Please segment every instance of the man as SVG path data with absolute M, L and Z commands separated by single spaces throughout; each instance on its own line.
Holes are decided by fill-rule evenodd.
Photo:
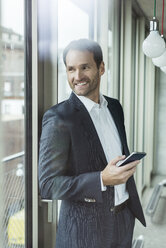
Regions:
M 62 200 L 56 240 L 56 248 L 130 248 L 132 244 L 132 239 L 135 217 L 138 218 L 144 226 L 146 224 L 138 196 L 133 176 L 139 161 L 133 162 L 121 167 L 117 167 L 117 163 L 126 157 L 121 154 L 129 155 L 125 132 L 123 111 L 121 105 L 117 100 L 103 96 L 100 92 L 100 80 L 105 71 L 101 48 L 96 42 L 84 39 L 72 41 L 65 49 L 63 57 L 66 68 L 68 81 L 73 92 L 68 100 L 54 106 L 46 112 L 43 118 L 43 124 L 40 145 L 39 168 L 39 179 L 40 191 L 42 198 L 58 199 Z

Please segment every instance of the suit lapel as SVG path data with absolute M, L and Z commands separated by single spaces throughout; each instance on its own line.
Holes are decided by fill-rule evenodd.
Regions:
M 125 132 L 122 121 L 120 114 L 118 111 L 118 109 L 116 105 L 113 101 L 108 100 L 107 96 L 106 98 L 108 102 L 108 108 L 113 118 L 118 131 L 122 146 L 124 150 L 126 150 L 125 147 L 125 137 L 124 132 Z
M 77 113 L 77 117 L 79 120 L 79 126 L 83 128 L 84 132 L 84 134 L 87 138 L 91 144 L 91 147 L 93 147 L 93 152 L 95 152 L 97 157 L 97 155 L 100 156 L 100 157 L 103 162 L 105 166 L 107 163 L 106 157 L 101 143 L 95 127 L 91 118 L 87 110 L 83 104 L 77 97 L 73 92 L 68 100 L 73 104 L 74 104 L 74 108 L 76 109 Z
M 92 144 L 94 150 L 96 150 L 96 154 L 99 155 L 105 166 L 107 163 L 107 162 L 105 154 L 101 143 L 95 127 L 91 118 L 87 110 L 86 111 L 82 109 L 80 112 L 81 113 L 82 113 L 85 118 L 83 119 L 82 120 L 82 124 L 85 131 L 87 135 L 87 138 L 91 140 Z
M 113 118 L 119 134 L 121 141 L 122 143 L 123 140 L 121 132 L 121 128 L 119 116 L 117 112 L 116 106 L 114 104 L 110 104 L 110 102 L 108 102 L 108 108 L 111 113 L 111 114 Z

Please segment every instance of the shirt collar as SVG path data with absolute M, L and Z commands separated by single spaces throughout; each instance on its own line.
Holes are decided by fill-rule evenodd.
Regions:
M 76 94 L 75 94 L 84 105 L 88 111 L 89 113 L 93 108 L 97 107 L 95 108 L 100 108 L 105 107 L 109 104 L 108 103 L 104 96 L 100 93 L 100 104 L 98 104 L 90 99 L 84 96 L 80 96 Z

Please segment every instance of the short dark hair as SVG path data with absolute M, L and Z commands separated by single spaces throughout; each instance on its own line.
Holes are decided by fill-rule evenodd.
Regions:
M 66 64 L 66 59 L 67 53 L 71 50 L 88 51 L 92 53 L 93 53 L 94 60 L 97 66 L 98 69 L 100 65 L 103 60 L 103 56 L 102 51 L 100 45 L 96 42 L 91 40 L 85 39 L 78 39 L 80 40 L 75 40 L 71 41 L 65 49 L 64 48 L 63 55 L 63 59 L 65 66 Z

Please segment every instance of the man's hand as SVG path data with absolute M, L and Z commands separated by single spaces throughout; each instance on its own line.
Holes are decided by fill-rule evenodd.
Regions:
M 136 170 L 136 166 L 141 162 L 139 160 L 132 162 L 120 167 L 117 167 L 116 164 L 120 161 L 125 159 L 125 156 L 118 156 L 118 157 L 110 161 L 109 163 L 101 173 L 103 184 L 104 186 L 111 185 L 116 185 L 124 183 L 133 175 Z

